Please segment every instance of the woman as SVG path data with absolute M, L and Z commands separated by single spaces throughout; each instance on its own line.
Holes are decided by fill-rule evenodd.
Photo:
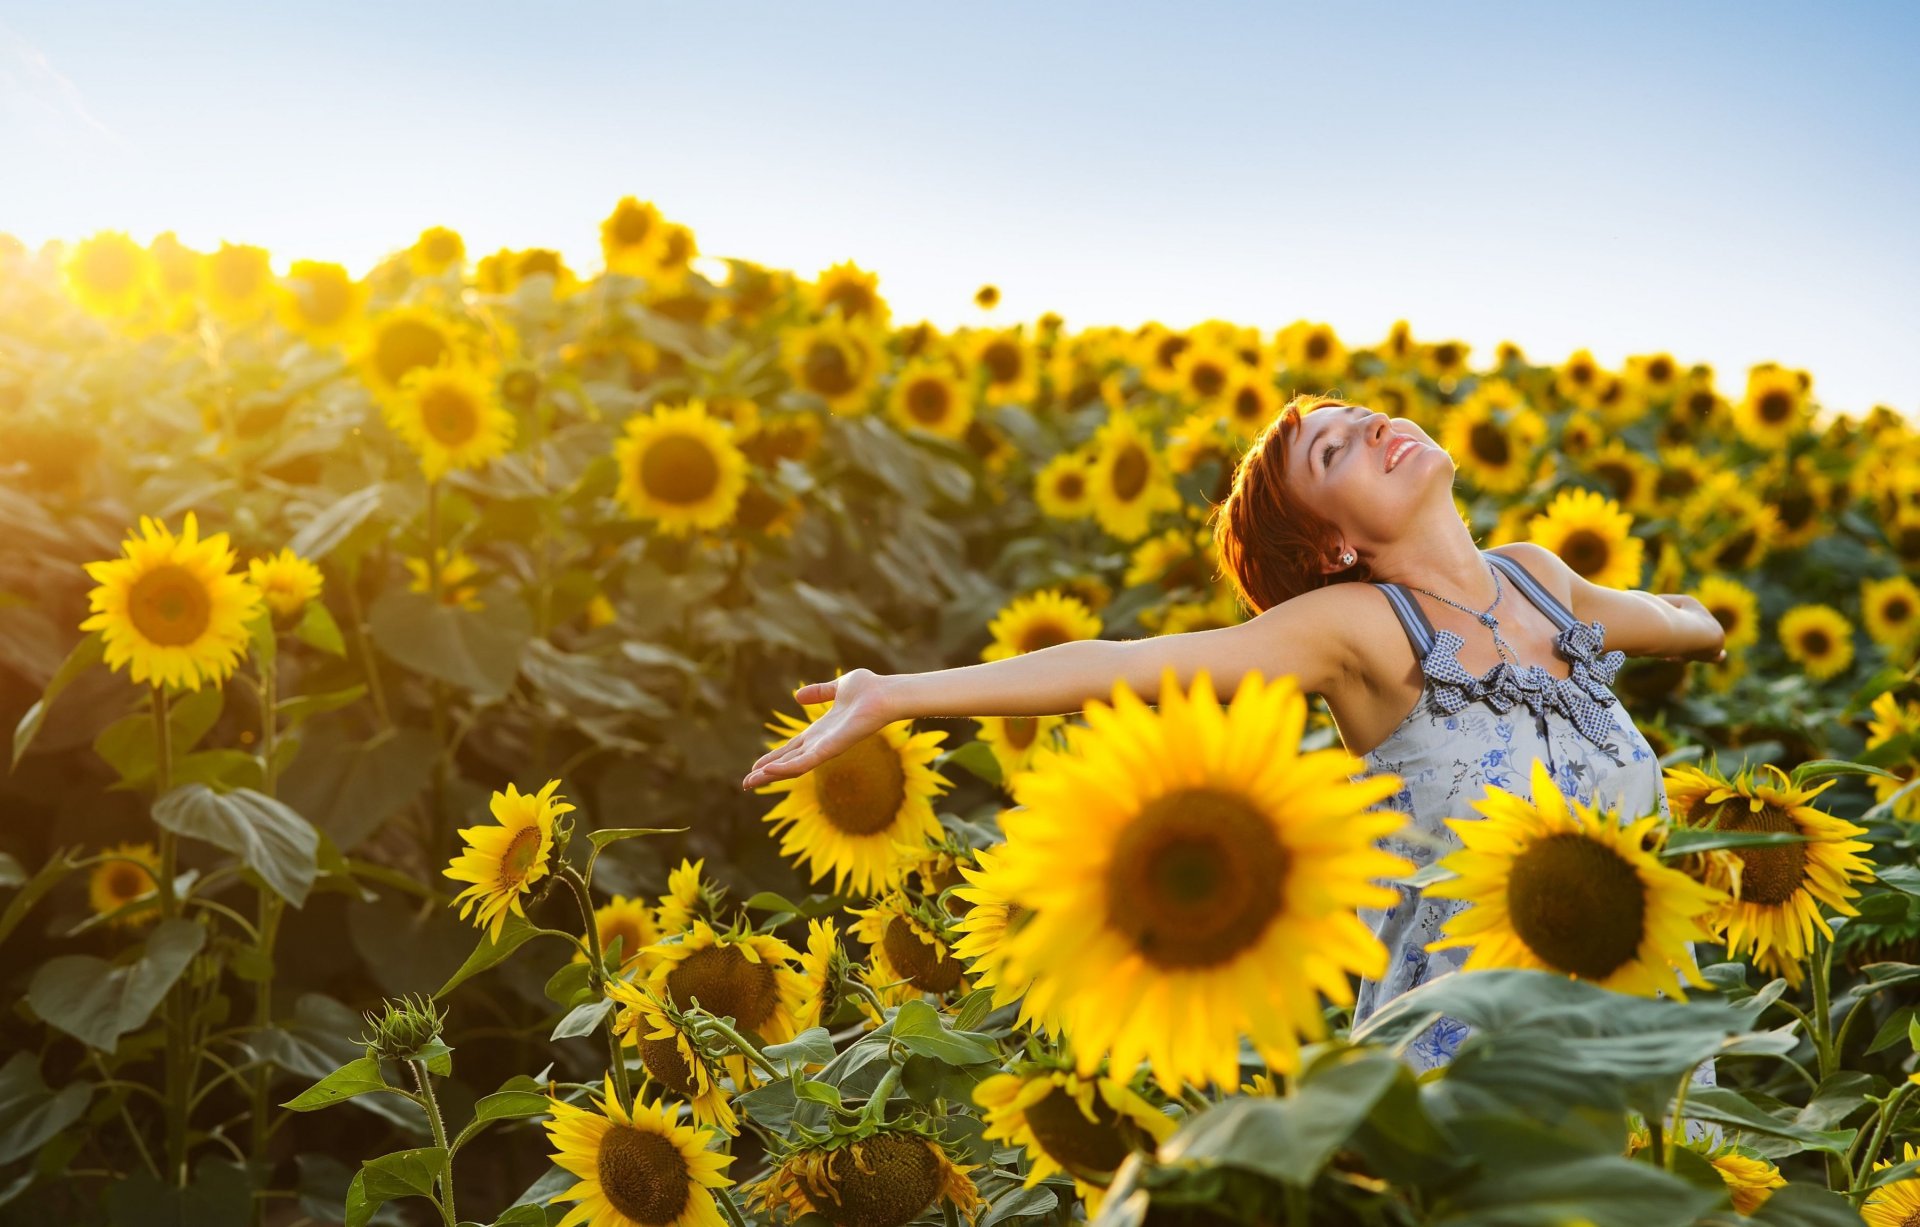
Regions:
M 1444 818 L 1478 818 L 1472 806 L 1490 784 L 1529 797 L 1532 762 L 1543 758 L 1564 795 L 1623 809 L 1628 818 L 1669 809 L 1657 757 L 1608 686 L 1625 655 L 1724 659 L 1722 626 L 1694 597 L 1609 589 L 1589 583 L 1553 552 L 1527 542 L 1480 550 L 1452 504 L 1454 461 L 1417 424 L 1330 397 L 1302 397 L 1289 404 L 1240 458 L 1230 495 L 1215 511 L 1214 532 L 1222 567 L 1255 616 L 1237 626 L 1130 641 L 1074 641 L 1003 660 L 927 673 L 884 677 L 863 669 L 797 690 L 797 701 L 835 705 L 806 731 L 756 760 L 743 785 L 749 788 L 805 772 L 894 720 L 935 716 L 1056 714 L 1081 710 L 1089 698 L 1107 698 L 1120 677 L 1151 704 L 1168 665 L 1183 689 L 1205 668 L 1225 702 L 1247 672 L 1296 675 L 1303 690 L 1324 696 L 1345 746 L 1368 767 L 1402 776 L 1402 791 L 1382 804 L 1408 814 L 1410 838 L 1387 841 L 1389 849 L 1423 866 L 1460 844 Z M 1382 1002 L 1464 962 L 1465 949 L 1424 950 L 1465 902 L 1424 897 L 1404 885 L 1400 904 L 1361 915 L 1390 951 L 1384 978 L 1360 983 L 1354 1021 L 1364 1021 Z M 1467 1032 L 1464 1023 L 1443 1018 L 1414 1042 L 1405 1055 L 1420 1070 L 1448 1061 Z M 1714 1085 L 1710 1061 L 1693 1076 L 1697 1084 Z

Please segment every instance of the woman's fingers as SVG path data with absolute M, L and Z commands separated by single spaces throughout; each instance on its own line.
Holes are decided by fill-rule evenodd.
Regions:
M 807 684 L 795 691 L 795 700 L 804 703 L 815 703 L 834 699 L 838 678 L 831 681 Z

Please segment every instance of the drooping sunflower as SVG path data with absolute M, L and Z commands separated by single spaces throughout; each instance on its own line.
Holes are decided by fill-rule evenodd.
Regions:
M 463 551 L 455 551 L 449 556 L 444 546 L 437 549 L 439 599 L 442 604 L 470 610 L 478 610 L 484 607 L 478 595 L 481 586 L 473 581 L 478 572 L 478 565 Z M 431 575 L 424 559 L 408 558 L 403 561 L 411 576 L 408 590 L 422 594 L 432 594 L 435 576 Z
M 456 231 L 442 226 L 434 226 L 423 230 L 407 253 L 409 267 L 416 276 L 426 277 L 435 276 L 449 269 L 460 269 L 465 266 L 466 248 L 463 237 Z
M 206 254 L 201 261 L 200 295 L 209 309 L 228 322 L 245 323 L 259 317 L 270 305 L 274 284 L 269 253 L 262 247 L 223 241 L 218 250 Z
M 813 324 L 787 330 L 782 337 L 782 351 L 785 368 L 795 386 L 824 400 L 830 413 L 841 416 L 856 416 L 867 412 L 869 398 L 884 364 L 879 342 L 864 326 L 857 326 L 835 315 Z
M 915 733 L 910 719 L 889 724 L 801 775 L 772 781 L 755 789 L 759 794 L 787 793 L 763 818 L 777 835 L 786 828 L 779 852 L 811 867 L 811 882 L 832 874 L 836 893 L 849 886 L 859 894 L 872 894 L 897 883 L 928 841 L 940 839 L 941 827 L 931 802 L 952 786 L 931 764 L 947 734 L 939 729 Z M 779 723 L 764 726 L 781 737 L 767 743 L 769 749 L 782 746 L 832 709 L 833 701 L 804 704 L 805 722 L 779 712 Z
M 1522 404 L 1509 410 L 1500 408 L 1493 399 L 1475 394 L 1449 412 L 1442 424 L 1440 443 L 1447 452 L 1456 458 L 1461 474 L 1481 489 L 1498 493 L 1514 493 L 1525 487 L 1533 479 L 1535 459 L 1546 435 L 1545 420 Z
M 1861 1216 L 1869 1227 L 1905 1227 L 1920 1216 L 1920 1177 L 1911 1177 L 1883 1184 L 1871 1190 L 1860 1208 Z M 1904 1142 L 1901 1159 L 1876 1160 L 1872 1167 L 1875 1172 L 1920 1158 L 1920 1149 L 1910 1142 Z
M 476 469 L 505 454 L 515 437 L 514 416 L 500 403 L 493 381 L 465 364 L 447 363 L 411 370 L 402 381 L 398 394 L 383 405 L 387 422 L 419 457 L 423 472 L 429 481 L 437 480 L 453 469 Z
M 850 927 L 850 934 L 868 945 L 873 981 L 880 986 L 903 982 L 903 1000 L 926 992 L 942 996 L 965 993 L 969 989 L 962 960 L 952 951 L 945 923 L 928 908 L 917 906 L 900 890 L 890 890 L 874 900 L 871 908 L 847 908 L 849 914 L 859 918 Z
M 707 415 L 704 401 L 695 398 L 679 408 L 661 407 L 628 419 L 624 436 L 614 447 L 620 474 L 617 496 L 631 515 L 655 521 L 662 532 L 682 538 L 697 530 L 721 529 L 733 520 L 747 482 L 747 459 L 732 439 L 730 426 Z
M 461 358 L 459 340 L 451 323 L 443 315 L 424 308 L 408 306 L 386 310 L 372 319 L 362 342 L 360 365 L 364 379 L 379 399 L 397 397 L 407 376 L 417 370 L 454 362 Z
M 1014 599 L 990 621 L 988 629 L 994 640 L 982 651 L 982 661 L 999 660 L 1036 651 L 1062 643 L 1100 637 L 1100 620 L 1082 601 L 1052 587 Z
M 1735 1212 L 1749 1216 L 1766 1203 L 1774 1189 L 1784 1187 L 1788 1183 L 1775 1165 L 1751 1150 L 1739 1147 L 1730 1140 L 1715 1144 L 1709 1138 L 1685 1139 L 1677 1138 L 1663 1126 L 1663 1139 L 1668 1147 L 1683 1146 L 1696 1152 L 1713 1167 L 1727 1187 Z M 1650 1133 L 1644 1121 L 1636 1119 L 1630 1124 L 1626 1156 L 1631 1157 L 1651 1144 Z
M 1178 1123 L 1125 1083 L 1104 1075 L 1084 1078 L 1069 1068 L 1056 1068 L 1044 1062 L 1021 1062 L 1010 1072 L 993 1075 L 975 1085 L 972 1094 L 974 1104 L 983 1110 L 984 1138 L 1023 1148 L 1030 1167 L 1022 1186 L 1030 1188 L 1060 1171 L 1070 1176 L 1091 1220 L 1098 1216 L 1104 1192 L 1119 1165 L 1136 1149 L 1151 1151 L 1178 1129 Z
M 632 981 L 621 979 L 608 982 L 606 996 L 617 1004 L 612 1033 L 637 1049 L 646 1077 L 689 1106 L 695 1123 L 737 1136 L 740 1128 L 719 1070 L 698 1044 L 697 1037 L 669 1004 L 648 989 Z
M 341 345 L 353 337 L 361 324 L 367 291 L 363 284 L 354 280 L 342 265 L 301 259 L 294 262 L 278 293 L 278 313 L 283 324 L 315 345 Z
M 148 906 L 130 908 L 111 921 L 114 926 L 130 928 L 155 920 L 159 917 L 158 882 L 162 867 L 160 858 L 152 844 L 124 842 L 103 850 L 102 855 L 113 859 L 105 860 L 90 871 L 88 887 L 89 904 L 95 916 L 106 916 L 127 905 L 144 898 L 153 900 Z
M 200 540 L 196 515 L 189 510 L 178 538 L 157 520 L 142 516 L 140 534 L 123 541 L 121 558 L 84 564 L 86 572 L 99 584 L 88 593 L 92 614 L 78 626 L 83 631 L 100 630 L 104 639 L 106 664 L 115 672 L 128 663 L 133 682 L 180 686 L 197 691 L 203 682 L 221 683 L 231 674 L 248 647 L 247 623 L 261 608 L 261 594 L 244 574 L 231 572 L 236 559 L 224 531 Z
M 1043 514 L 1058 520 L 1074 520 L 1088 518 L 1093 510 L 1091 465 L 1089 456 L 1077 451 L 1066 451 L 1056 455 L 1047 462 L 1035 477 L 1035 500 Z
M 1630 590 L 1638 585 L 1643 565 L 1644 542 L 1631 534 L 1632 517 L 1608 497 L 1586 489 L 1563 489 L 1545 509 L 1528 522 L 1528 539 L 1558 554 L 1575 572 L 1592 584 Z
M 74 245 L 63 260 L 62 271 L 68 291 L 86 311 L 101 317 L 123 317 L 131 315 L 140 308 L 153 282 L 154 270 L 149 252 L 121 231 L 102 231 Z
M 845 320 L 884 329 L 891 325 L 890 307 L 877 290 L 878 274 L 862 270 L 852 260 L 844 260 L 824 270 L 807 290 L 814 310 L 823 316 L 836 313 Z
M 1155 512 L 1179 510 L 1181 499 L 1164 459 L 1147 432 L 1131 412 L 1121 411 L 1110 416 L 1087 445 L 1095 458 L 1092 466 L 1094 513 L 1103 530 L 1120 541 L 1135 542 L 1149 533 Z
M 1904 575 L 1895 575 L 1884 579 L 1862 579 L 1860 603 L 1863 623 L 1870 638 L 1884 649 L 1895 664 L 1905 664 L 1915 648 L 1916 639 L 1920 639 L 1920 588 Z
M 603 955 L 611 956 L 618 941 L 619 972 L 633 974 L 642 979 L 651 968 L 653 957 L 649 949 L 662 938 L 652 910 L 641 900 L 616 894 L 608 903 L 595 909 L 594 920 Z M 586 952 L 575 950 L 572 962 L 586 962 Z
M 1760 631 L 1760 614 L 1757 594 L 1748 586 L 1726 576 L 1708 575 L 1688 592 L 1702 603 L 1721 625 L 1725 635 L 1724 646 L 1730 657 L 1757 642 Z
M 663 939 L 689 930 L 696 919 L 710 919 L 717 914 L 717 906 L 722 890 L 718 885 L 706 882 L 701 875 L 704 859 L 690 860 L 683 858 L 679 866 L 668 873 L 668 893 L 659 896 L 656 914 Z
M 1776 632 L 1783 650 L 1788 658 L 1800 664 L 1808 676 L 1816 680 L 1825 680 L 1846 671 L 1854 660 L 1853 627 L 1842 612 L 1825 603 L 1807 603 L 1794 606 L 1780 617 Z
M 606 268 L 609 272 L 645 276 L 657 266 L 664 236 L 664 219 L 659 209 L 651 202 L 642 202 L 630 195 L 619 199 L 612 212 L 600 223 L 600 240 Z
M 490 940 L 498 941 L 508 910 L 525 919 L 522 898 L 538 880 L 551 871 L 555 818 L 576 808 L 554 793 L 561 781 L 552 778 L 535 794 L 521 794 L 511 782 L 503 792 L 493 792 L 489 809 L 499 825 L 464 828 L 458 832 L 465 846 L 442 873 L 451 880 L 469 883 L 449 904 L 459 904 L 463 921 L 472 913 L 474 925 L 489 932 Z
M 1465 969 L 1512 967 L 1552 971 L 1623 993 L 1652 997 L 1656 990 L 1685 1001 L 1681 980 L 1706 988 L 1687 942 L 1715 940 L 1706 920 L 1727 896 L 1660 862 L 1655 851 L 1642 848 L 1662 821 L 1657 812 L 1622 823 L 1617 813 L 1562 795 L 1544 760 L 1535 759 L 1530 774 L 1531 799 L 1492 785 L 1474 806 L 1481 819 L 1447 819 L 1463 845 L 1438 863 L 1459 875 L 1427 887 L 1428 897 L 1460 899 L 1472 904 L 1443 925 L 1443 939 L 1428 943 L 1427 950 L 1469 947 Z
M 973 409 L 967 385 L 955 375 L 949 363 L 942 360 L 922 358 L 911 363 L 897 376 L 888 399 L 888 415 L 903 430 L 917 430 L 954 440 L 963 439 L 973 419 Z
M 687 932 L 651 947 L 660 958 L 649 974 L 648 987 L 683 1011 L 696 1004 L 717 1017 L 731 1016 L 745 1036 L 767 1043 L 782 1043 L 797 1034 L 796 1014 L 806 990 L 805 980 L 792 964 L 800 956 L 787 942 L 775 936 L 734 930 L 719 932 L 698 918 Z
M 838 1227 L 904 1227 L 944 1198 L 972 1225 L 984 1203 L 968 1174 L 980 1165 L 954 1164 L 940 1141 L 924 1126 L 894 1121 L 863 1126 L 854 1134 L 836 1134 L 822 1144 L 801 1146 L 780 1156 L 769 1176 L 749 1189 L 764 1213 L 783 1208 L 790 1220 L 814 1211 Z
M 995 1009 L 1024 996 L 1028 981 L 1005 975 L 1006 937 L 1022 925 L 1031 912 L 1011 898 L 1005 883 L 1005 868 L 1001 858 L 1004 844 L 975 850 L 975 866 L 962 863 L 957 867 L 969 885 L 955 888 L 954 896 L 970 905 L 956 923 L 952 952 L 968 962 L 968 974 L 975 989 L 992 988 Z M 1034 1026 L 1027 1002 L 1022 1000 L 1019 1025 Z M 1050 1019 L 1042 1028 L 1057 1034 L 1059 1028 Z
M 1779 951 L 1796 961 L 1809 953 L 1815 925 L 1831 940 L 1833 932 L 1820 910 L 1823 904 L 1846 916 L 1859 914 L 1847 900 L 1861 893 L 1851 882 L 1871 878 L 1874 866 L 1859 855 L 1872 845 L 1852 837 L 1866 833 L 1864 828 L 1820 811 L 1809 802 L 1839 780 L 1835 777 L 1814 788 L 1797 787 L 1776 765 L 1760 765 L 1776 779 L 1768 783 L 1750 766 L 1729 780 L 1713 766 L 1682 765 L 1665 769 L 1665 788 L 1676 823 L 1687 827 L 1737 831 L 1795 832 L 1807 838 L 1802 842 L 1734 849 L 1743 864 L 1738 896 L 1727 900 L 1710 920 L 1716 929 L 1724 927 L 1727 953 Z
M 559 1148 L 552 1161 L 579 1178 L 579 1183 L 549 1200 L 579 1202 L 560 1221 L 559 1227 L 727 1227 L 710 1191 L 733 1183 L 722 1171 L 734 1157 L 709 1150 L 715 1131 L 676 1123 L 677 1105 L 664 1101 L 654 1105 L 636 1104 L 631 1114 L 622 1108 L 607 1074 L 604 1099 L 593 1099 L 596 1112 L 550 1098 L 551 1120 L 546 1126 L 551 1143 Z
M 802 1031 L 818 1026 L 829 1026 L 841 1003 L 841 983 L 848 970 L 848 961 L 838 939 L 836 923 L 831 917 L 809 919 L 808 947 L 800 956 L 800 971 L 806 982 L 806 991 L 796 1011 L 796 1029 Z
M 1068 724 L 1069 749 L 1050 753 L 1013 783 L 1018 806 L 1000 817 L 1006 839 L 995 884 L 1031 914 L 1002 940 L 1007 980 L 1030 978 L 1029 1005 L 1040 1017 L 1055 1009 L 1075 1044 L 1077 1072 L 1090 1075 L 1104 1055 L 1127 1071 L 1148 1058 L 1161 1085 L 1177 1091 L 1184 1082 L 1237 1086 L 1239 1041 L 1244 1034 L 1270 1066 L 1296 1068 L 1300 1035 L 1322 1039 L 1326 1023 L 1315 990 L 1341 1005 L 1352 1003 L 1349 972 L 1373 977 L 1384 973 L 1388 953 L 1355 912 L 1360 907 L 1390 905 L 1399 893 L 1371 879 L 1410 873 L 1411 864 L 1375 845 L 1405 817 L 1366 809 L 1400 786 L 1391 773 L 1361 777 L 1361 761 L 1339 749 L 1300 753 L 1308 705 L 1293 676 L 1248 675 L 1224 707 L 1203 670 L 1187 695 L 1170 666 L 1162 673 L 1153 710 L 1121 679 L 1111 704 L 1089 701 L 1084 726 Z
M 1810 414 L 1807 398 L 1807 385 L 1797 373 L 1772 364 L 1763 363 L 1751 369 L 1745 394 L 1733 409 L 1732 424 L 1742 438 L 1754 446 L 1768 452 L 1784 452 L 1791 440 L 1806 430 Z
M 309 602 L 319 596 L 324 580 L 319 568 L 309 560 L 300 557 L 289 547 L 283 547 L 277 554 L 253 558 L 248 565 L 249 578 L 273 612 L 286 620 L 299 614 Z
M 1872 702 L 1865 749 L 1871 751 L 1902 735 L 1920 737 L 1920 703 L 1897 701 L 1893 690 L 1881 692 Z M 1904 763 L 1887 764 L 1882 767 L 1898 778 L 1891 779 L 1880 776 L 1867 777 L 1878 801 L 1885 802 L 1907 784 L 1920 769 L 1920 756 L 1909 755 Z M 1894 806 L 1891 816 L 1898 821 L 1920 821 L 1920 791 L 1909 794 Z
M 991 310 L 1000 303 L 1001 292 L 997 286 L 990 284 L 984 284 L 976 289 L 974 296 L 975 304 L 985 310 Z
M 1066 723 L 1065 717 L 1058 715 L 1004 716 L 976 717 L 979 740 L 988 746 L 1000 769 L 1003 785 L 1030 765 L 1037 749 L 1053 740 L 1056 731 Z

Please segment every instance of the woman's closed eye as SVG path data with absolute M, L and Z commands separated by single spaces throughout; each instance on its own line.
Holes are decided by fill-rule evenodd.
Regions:
M 1326 469 L 1332 454 L 1341 445 L 1329 444 L 1323 449 L 1322 460 L 1322 467 L 1323 471 Z

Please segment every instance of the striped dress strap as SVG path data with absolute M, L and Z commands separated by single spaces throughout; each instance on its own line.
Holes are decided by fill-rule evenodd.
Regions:
M 1417 659 L 1424 661 L 1436 638 L 1435 629 L 1412 595 L 1401 584 L 1375 581 L 1373 585 L 1384 593 L 1406 632 Z
M 1483 551 L 1488 559 L 1495 565 L 1543 611 L 1560 631 L 1578 623 L 1578 619 L 1562 602 L 1536 580 L 1524 566 L 1512 558 L 1489 551 Z

